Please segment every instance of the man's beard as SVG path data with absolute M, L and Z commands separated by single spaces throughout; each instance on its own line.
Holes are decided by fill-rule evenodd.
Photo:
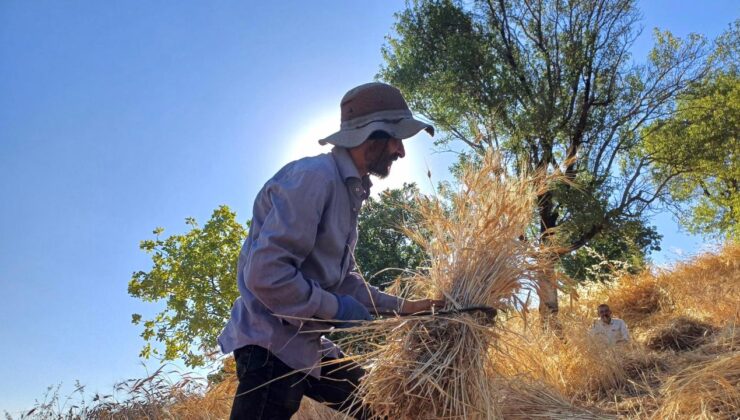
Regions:
M 390 171 L 391 164 L 399 157 L 396 153 L 392 155 L 387 153 L 385 147 L 380 156 L 372 163 L 368 169 L 368 171 L 370 174 L 382 179 L 388 176 Z

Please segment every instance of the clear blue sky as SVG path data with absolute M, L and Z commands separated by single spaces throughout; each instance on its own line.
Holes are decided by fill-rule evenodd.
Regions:
M 0 2 L 0 299 L 0 408 L 14 411 L 29 406 L 42 395 L 47 385 L 79 379 L 91 391 L 108 391 L 115 381 L 144 375 L 137 356 L 142 343 L 139 328 L 130 324 L 131 312 L 154 313 L 158 307 L 129 298 L 126 289 L 132 271 L 148 268 L 148 257 L 138 250 L 138 241 L 150 237 L 153 227 L 162 226 L 170 232 L 182 232 L 187 215 L 204 221 L 218 204 L 228 204 L 246 221 L 255 193 L 272 173 L 290 159 L 319 150 L 313 142 L 338 127 L 338 101 L 347 89 L 372 79 L 382 62 L 380 47 L 404 1 L 353 2 L 333 1 L 304 2 L 80 1 L 73 2 L 6 0 Z M 692 31 L 714 36 L 739 15 L 736 1 L 646 1 L 643 5 L 645 32 L 635 47 L 636 59 L 644 56 L 650 45 L 650 27 L 659 26 L 682 36 Z M 396 182 L 424 176 L 427 163 L 437 174 L 444 173 L 447 157 L 430 154 L 428 139 L 418 136 L 396 174 Z M 703 241 L 678 233 L 669 215 L 656 218 L 666 248 L 694 252 Z M 662 252 L 655 260 L 664 261 L 672 256 Z

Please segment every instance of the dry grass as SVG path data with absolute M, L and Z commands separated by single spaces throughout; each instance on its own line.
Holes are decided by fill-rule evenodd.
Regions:
M 658 324 L 663 324 L 681 316 L 685 316 L 716 326 L 725 324 L 740 317 L 740 250 L 740 244 L 729 243 L 720 251 L 705 254 L 690 260 L 679 263 L 669 269 L 657 269 L 645 271 L 639 275 L 622 277 L 615 283 L 581 288 L 578 294 L 584 298 L 577 305 L 581 311 L 593 311 L 592 305 L 599 302 L 608 302 L 613 312 L 621 317 L 633 328 L 640 330 L 653 328 Z
M 662 403 L 652 417 L 656 418 L 725 418 L 730 419 L 740 417 L 740 353 L 734 352 L 691 365 L 681 370 L 668 378 L 661 389 Z
M 507 367 L 511 372 L 525 365 L 527 374 L 557 389 L 580 405 L 594 405 L 620 417 L 633 418 L 740 418 L 738 395 L 740 391 L 740 336 L 736 327 L 740 313 L 740 245 L 730 243 L 720 250 L 677 264 L 671 269 L 648 271 L 636 276 L 625 276 L 610 284 L 593 284 L 580 287 L 576 294 L 581 298 L 562 307 L 561 320 L 563 327 L 563 341 L 533 329 L 519 329 L 524 337 L 518 347 L 516 357 L 520 362 Z M 605 348 L 590 341 L 585 333 L 598 303 L 610 304 L 615 315 L 625 320 L 631 331 L 633 342 L 628 346 Z
M 519 333 L 508 334 L 500 341 L 498 351 L 509 356 L 497 358 L 496 368 L 502 375 L 510 377 L 526 377 L 543 383 L 565 396 L 586 406 L 594 406 L 598 401 L 608 400 L 617 394 L 629 397 L 644 394 L 646 384 L 655 381 L 655 376 L 666 369 L 664 361 L 654 353 L 645 351 L 636 345 L 615 347 L 609 347 L 585 333 L 591 325 L 580 319 L 562 317 L 563 330 L 558 336 L 537 328 L 530 328 L 511 326 Z
M 192 408 L 205 398 L 206 380 L 188 373 L 184 374 L 173 369 L 165 370 L 167 366 L 163 365 L 153 373 L 143 378 L 125 380 L 115 385 L 112 393 L 105 395 L 97 393 L 88 399 L 83 385 L 77 384 L 68 396 L 61 396 L 61 386 L 49 387 L 43 401 L 37 403 L 34 408 L 20 415 L 21 419 L 67 419 L 72 420 L 95 419 L 108 420 L 141 419 L 163 419 L 186 418 L 215 419 L 219 411 L 216 406 L 204 406 L 198 409 L 199 416 L 190 416 Z M 6 413 L 6 418 L 11 419 L 10 414 Z

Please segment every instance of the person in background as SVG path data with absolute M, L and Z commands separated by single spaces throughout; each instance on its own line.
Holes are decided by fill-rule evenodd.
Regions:
M 608 305 L 602 303 L 597 307 L 599 319 L 595 320 L 591 328 L 590 333 L 593 336 L 601 337 L 603 339 L 610 345 L 625 343 L 629 343 L 630 339 L 629 333 L 625 322 L 620 319 L 612 317 L 612 313 Z
M 362 419 L 371 417 L 371 412 L 353 397 L 364 371 L 358 364 L 345 360 L 337 347 L 321 334 L 333 327 L 347 327 L 372 318 L 376 311 L 395 311 L 401 315 L 429 310 L 444 303 L 428 300 L 407 300 L 385 293 L 366 283 L 357 271 L 354 256 L 360 207 L 370 194 L 370 174 L 382 178 L 388 175 L 394 161 L 407 155 L 402 141 L 424 130 L 433 135 L 432 126 L 413 118 L 405 100 L 397 88 L 381 83 L 368 83 L 350 90 L 341 101 L 341 130 L 318 142 L 333 145 L 331 152 L 291 162 L 278 171 L 261 189 L 255 200 L 250 231 L 239 256 L 237 268 L 237 283 L 240 294 L 232 308 L 231 317 L 218 340 L 222 352 L 235 354 L 238 382 L 230 419 L 289 419 L 299 408 L 301 399 L 305 396 Z

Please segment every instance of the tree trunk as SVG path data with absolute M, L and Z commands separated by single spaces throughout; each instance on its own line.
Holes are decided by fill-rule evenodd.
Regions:
M 545 329 L 557 332 L 560 330 L 557 315 L 559 310 L 558 299 L 558 290 L 557 279 L 555 271 L 555 260 L 551 258 L 541 262 L 542 266 L 540 273 L 541 277 L 538 284 L 539 310 L 542 327 Z
M 547 254 L 539 263 L 541 268 L 538 286 L 539 310 L 544 328 L 558 330 L 557 315 L 559 310 L 558 297 L 558 287 L 555 267 L 558 257 L 556 254 Z M 546 248 L 552 245 L 553 235 L 553 230 L 556 226 L 559 213 L 554 209 L 553 194 L 549 191 L 541 195 L 539 199 L 540 227 L 540 233 L 542 244 Z

